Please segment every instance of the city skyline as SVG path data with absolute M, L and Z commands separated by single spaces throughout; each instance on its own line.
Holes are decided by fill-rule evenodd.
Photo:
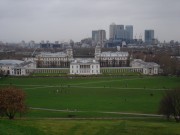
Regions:
M 180 2 L 179 0 L 154 0 L 150 1 L 140 0 L 132 1 L 134 0 L 97 0 L 99 1 L 91 0 L 92 1 L 84 0 L 52 0 L 15 0 L 0 0 L 0 41 L 7 42 L 19 42 L 22 40 L 29 41 L 33 40 L 39 43 L 41 40 L 58 41 L 68 41 L 71 39 L 75 41 L 79 41 L 84 38 L 91 37 L 92 30 L 101 29 L 106 30 L 107 36 L 109 38 L 109 25 L 113 23 L 120 24 L 133 25 L 134 31 L 133 39 L 137 33 L 137 36 L 142 35 L 144 40 L 144 30 L 149 29 L 155 29 L 155 38 L 158 38 L 162 43 L 164 40 L 168 41 L 172 40 L 179 41 L 180 30 L 176 28 L 178 28 L 178 24 L 180 21 L 179 16 L 180 12 L 179 8 Z

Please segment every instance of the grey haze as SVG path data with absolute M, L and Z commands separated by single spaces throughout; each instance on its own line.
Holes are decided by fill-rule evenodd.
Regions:
M 98 29 L 105 29 L 108 36 L 109 30 L 109 26 L 113 21 L 117 24 L 134 25 L 134 36 L 140 34 L 144 35 L 144 29 L 155 29 L 155 37 L 162 41 L 168 41 L 172 39 L 180 41 L 180 0 L 0 0 L 0 41 L 9 42 L 19 42 L 23 40 L 27 41 L 34 40 L 38 42 L 42 40 L 59 41 L 66 41 L 70 39 L 77 41 L 81 40 L 82 38 L 91 37 L 91 31 Z

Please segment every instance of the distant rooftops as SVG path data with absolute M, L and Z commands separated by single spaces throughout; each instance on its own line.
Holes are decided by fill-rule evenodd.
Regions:
M 34 62 L 29 61 L 26 61 L 24 62 L 19 64 L 15 67 L 24 67 Z
M 130 54 L 127 52 L 102 52 L 101 55 L 103 57 L 124 57 L 122 56 L 126 57 Z
M 72 64 L 99 64 L 99 62 L 94 59 L 88 58 L 89 59 L 83 58 L 76 58 L 78 59 L 74 59 L 71 63 Z
M 66 57 L 68 55 L 66 53 L 62 52 L 53 53 L 47 52 L 43 52 L 38 55 L 36 56 L 47 57 Z
M 144 62 L 143 60 L 139 59 L 133 59 L 135 60 L 131 62 L 133 63 L 131 64 L 136 63 L 136 65 L 143 67 L 149 67 L 147 68 L 154 67 L 158 67 L 160 66 L 156 63 L 152 62 Z
M 0 65 L 18 65 L 24 62 L 25 61 L 17 60 L 0 60 Z

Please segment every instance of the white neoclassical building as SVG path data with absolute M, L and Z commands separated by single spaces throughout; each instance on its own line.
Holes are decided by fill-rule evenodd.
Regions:
M 150 75 L 155 75 L 159 73 L 160 64 L 159 66 L 157 63 L 151 62 L 144 62 L 143 60 L 139 59 L 134 59 L 130 64 L 132 68 L 142 68 L 143 70 L 143 74 Z
M 101 48 L 100 46 L 96 46 L 95 51 L 95 59 L 99 61 L 100 62 L 100 66 L 103 67 L 126 67 L 128 66 L 128 62 L 129 54 L 128 52 L 116 51 L 118 52 L 101 52 Z
M 19 76 L 23 76 L 21 75 L 25 76 L 30 74 L 26 71 L 30 69 L 35 69 L 36 67 L 36 63 L 31 61 L 25 61 L 11 68 L 10 75 Z
M 28 75 L 28 73 L 26 71 L 29 69 L 35 69 L 36 67 L 36 63 L 31 61 L 27 61 L 15 60 L 0 60 L 0 72 L 5 75 L 10 75 L 17 76 Z
M 0 72 L 3 74 L 11 74 L 12 68 L 24 62 L 20 60 L 0 60 Z
M 0 60 L 0 73 L 12 75 L 16 76 L 27 75 L 31 74 L 32 73 L 55 73 L 77 75 L 88 75 L 107 74 L 123 72 L 136 72 L 141 73 L 147 75 L 155 75 L 159 73 L 159 68 L 161 67 L 157 64 L 153 62 L 145 62 L 141 59 L 137 59 L 133 60 L 130 64 L 130 66 L 128 65 L 129 61 L 130 61 L 128 52 L 116 51 L 118 52 L 101 52 L 101 48 L 98 45 L 95 49 L 95 58 L 73 58 L 73 52 L 72 48 L 67 48 L 66 51 L 62 52 L 52 53 L 45 53 L 43 52 L 33 58 L 25 58 L 24 61 L 14 60 Z
M 73 58 L 73 52 L 72 48 L 67 48 L 65 52 L 49 53 L 51 52 L 43 52 L 38 55 L 36 55 L 35 61 L 36 61 L 38 69 L 39 68 L 69 68 L 70 62 Z
M 70 74 L 86 75 L 100 74 L 100 66 L 99 62 L 94 59 L 88 58 L 89 59 L 82 58 L 78 58 L 80 59 L 74 59 L 70 64 Z

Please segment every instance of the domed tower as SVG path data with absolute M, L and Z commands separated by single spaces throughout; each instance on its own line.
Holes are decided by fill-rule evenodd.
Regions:
M 73 58 L 73 49 L 70 47 L 69 46 L 66 50 L 66 55 L 67 53 L 68 58 Z
M 95 48 L 95 59 L 98 60 L 100 59 L 101 52 L 101 48 L 98 44 Z

